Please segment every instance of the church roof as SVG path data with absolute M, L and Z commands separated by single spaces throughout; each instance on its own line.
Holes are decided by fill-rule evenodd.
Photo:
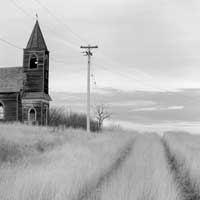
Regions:
M 4 93 L 15 92 L 19 92 L 23 87 L 23 81 L 25 77 L 25 74 L 23 72 L 23 68 L 21 67 L 13 67 L 1 68 L 0 66 L 0 92 Z
M 31 35 L 27 45 L 26 49 L 32 49 L 36 50 L 34 49 L 41 50 L 47 50 L 47 47 L 42 33 L 39 25 L 38 20 L 37 20 L 34 27 Z
M 50 101 L 52 101 L 51 97 L 47 94 L 42 92 L 27 92 L 29 93 L 26 92 L 24 93 L 22 98 L 25 99 L 44 99 Z

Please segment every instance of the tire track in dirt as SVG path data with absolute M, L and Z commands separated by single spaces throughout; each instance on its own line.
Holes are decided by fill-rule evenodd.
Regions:
M 122 166 L 124 162 L 128 157 L 130 154 L 132 150 L 134 141 L 137 136 L 131 141 L 130 141 L 126 148 L 122 151 L 120 156 L 119 157 L 114 163 L 109 170 L 104 173 L 106 174 L 104 174 L 100 177 L 96 183 L 97 184 L 87 184 L 85 188 L 84 188 L 79 192 L 78 199 L 77 197 L 72 200 L 98 200 L 98 194 L 97 196 L 98 190 L 99 189 L 100 189 L 102 185 L 108 179 L 113 176 L 118 169 Z
M 123 199 L 130 200 L 132 199 L 137 200 L 182 200 L 182 196 L 179 189 L 175 183 L 172 175 L 170 172 L 169 166 L 165 155 L 165 151 L 160 137 L 158 135 L 151 133 L 153 134 L 142 134 L 137 136 L 134 141 L 131 151 L 122 164 L 113 171 L 110 176 L 106 177 L 92 192 L 83 200 L 108 200 L 112 199 L 123 200 Z
M 184 168 L 183 167 L 184 163 L 179 163 L 176 158 L 170 151 L 169 147 L 164 139 L 162 139 L 162 142 L 165 150 L 166 156 L 167 159 L 170 167 L 171 172 L 173 175 L 175 181 L 180 189 L 182 193 L 183 200 L 200 200 L 200 196 L 199 191 L 195 190 L 195 188 L 194 188 L 190 177 L 188 172 L 186 171 L 180 170 Z

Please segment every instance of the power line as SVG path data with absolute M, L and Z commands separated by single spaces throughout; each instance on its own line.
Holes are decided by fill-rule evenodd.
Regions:
M 135 77 L 130 74 L 128 74 L 122 71 L 117 70 L 115 66 L 115 71 L 111 71 L 107 66 L 111 66 L 110 65 L 106 65 L 100 64 L 95 62 L 95 65 L 102 67 L 100 68 L 111 73 L 112 75 L 114 72 L 122 77 L 126 78 L 127 79 L 132 80 L 138 83 L 142 86 L 142 85 L 147 88 L 150 88 L 156 90 L 162 91 L 164 89 L 158 88 L 156 87 L 151 85 L 151 84 L 144 81 L 142 81 Z M 114 68 L 113 65 L 112 68 Z
M 117 65 L 118 66 L 122 66 L 122 64 L 119 64 L 121 63 L 115 61 L 111 58 L 109 57 L 105 54 L 103 53 L 105 52 L 100 51 L 100 53 L 104 59 L 105 60 L 107 60 L 110 66 L 110 63 L 115 66 Z M 131 66 L 131 69 L 135 71 L 137 74 L 137 72 L 141 73 L 147 77 L 147 76 L 150 77 L 149 75 L 143 72 L 142 71 L 135 68 Z
M 22 50 L 24 49 L 16 45 L 15 44 L 8 41 L 1 37 L 0 36 L 0 41 L 9 45 L 17 49 Z
M 64 22 L 59 18 L 47 7 L 38 0 L 32 0 L 36 2 L 43 8 L 55 19 L 59 22 L 66 26 L 69 31 L 82 41 L 85 41 L 86 43 L 90 43 L 84 39 L 79 35 L 72 30 L 66 23 L 62 23 Z M 107 56 L 103 55 L 105 54 L 100 51 L 100 54 L 101 52 L 103 56 L 107 58 Z
M 0 41 L 4 43 L 9 45 L 10 46 L 15 48 L 21 51 L 22 50 L 24 49 L 20 47 L 15 44 L 10 42 L 6 40 L 1 37 L 0 36 Z M 54 59 L 55 58 L 50 58 L 53 62 L 67 65 L 69 64 L 63 61 L 59 61 Z
M 60 23 L 62 23 L 67 29 L 70 32 L 80 40 L 82 41 L 83 39 L 76 33 L 65 23 L 56 16 L 55 16 L 51 10 L 42 4 L 41 3 L 39 0 L 32 0 L 35 1 L 37 3 L 49 13 L 49 15 L 50 15 Z M 19 6 L 15 0 L 10 0 L 15 6 L 18 9 L 22 12 L 27 16 L 32 18 L 33 20 L 33 16 L 28 13 L 22 6 Z M 77 50 L 78 50 L 78 47 L 74 46 L 74 44 L 70 44 L 70 46 L 68 43 L 69 42 L 64 39 L 59 38 L 60 41 L 61 39 L 66 46 L 66 42 L 67 42 L 67 46 L 72 48 L 72 47 Z M 113 62 L 113 61 L 110 57 L 106 56 L 103 52 L 100 51 L 100 52 L 104 58 L 105 61 L 105 58 L 115 64 L 116 65 L 115 61 Z M 118 75 L 119 74 L 122 76 L 129 76 L 130 78 L 130 74 L 127 74 L 120 71 L 118 71 Z M 131 79 L 134 79 L 134 81 L 140 82 L 140 84 L 146 85 L 143 83 L 145 82 L 141 83 L 142 82 L 139 79 L 131 76 Z M 10 45 L 11 45 L 16 48 L 21 49 L 23 49 L 15 45 L 11 44 L 7 41 L 3 41 L 6 43 Z M 52 59 L 53 61 L 57 63 L 61 63 L 66 64 L 65 62 L 61 61 L 56 61 Z M 45 26 L 55 34 L 55 32 L 45 24 Z M 149 82 L 148 84 L 148 88 L 150 86 Z M 160 87 L 159 89 L 157 88 L 156 90 L 160 90 Z M 105 66 L 104 69 L 106 70 Z M 56 30 L 56 29 L 57 28 L 53 29 Z M 119 65 L 118 62 L 117 65 Z M 109 65 L 110 67 L 110 64 Z M 113 67 L 113 64 L 112 65 Z M 102 68 L 102 65 L 101 66 Z M 115 70 L 116 72 L 116 69 Z
M 133 80 L 144 86 L 149 88 L 149 87 L 157 90 L 161 90 L 160 88 L 156 88 L 153 86 L 152 86 L 148 83 L 141 83 L 141 81 L 136 78 L 131 76 L 131 75 L 124 73 L 120 71 L 116 71 L 116 68 L 115 71 L 116 72 L 123 77 Z M 0 38 L 0 42 L 1 41 L 17 49 L 22 50 L 24 49 L 20 47 L 11 42 L 8 41 L 2 38 Z M 109 70 L 106 66 L 106 65 L 99 64 L 95 63 L 95 65 L 99 66 L 105 70 L 106 71 L 110 71 L 108 72 L 113 73 L 113 71 Z M 60 61 L 56 60 L 53 58 L 50 59 L 53 61 L 53 62 L 67 65 L 69 64 L 63 61 Z
M 15 0 L 10 0 L 10 3 L 11 1 L 16 8 L 17 8 L 26 15 L 32 18 L 33 19 L 34 18 L 35 19 L 33 16 L 24 9 L 23 8 L 22 6 L 19 6 Z
M 156 87 L 149 82 L 145 81 L 143 81 L 141 82 L 138 78 L 133 76 L 129 73 L 125 73 L 121 71 L 117 70 L 116 71 L 116 66 L 122 66 L 118 64 L 120 63 L 118 63 L 114 61 L 109 57 L 104 54 L 105 53 L 100 50 L 100 54 L 102 55 L 104 61 L 107 61 L 105 62 L 109 64 L 104 65 L 104 66 L 101 64 L 101 67 L 105 69 L 103 70 L 108 70 L 109 72 L 108 67 L 105 66 L 112 66 L 118 74 L 119 74 L 124 77 L 128 77 L 137 82 L 148 87 L 149 88 L 151 88 L 155 90 L 163 91 L 163 88 L 157 87 L 156 85 Z M 147 74 L 138 70 L 132 68 L 132 70 L 135 70 L 133 71 L 141 73 L 145 76 L 149 76 Z M 101 63 L 102 63 L 102 57 L 101 59 Z M 110 71 L 112 74 L 113 72 Z
M 53 14 L 53 13 L 49 8 L 45 6 L 38 0 L 32 0 L 39 4 L 42 8 L 46 10 L 49 14 L 50 15 L 60 23 L 62 23 L 67 29 L 69 31 L 78 38 L 82 41 L 83 40 L 84 42 L 84 39 L 82 38 L 76 33 L 65 23 L 63 23 L 63 21 L 59 18 Z M 14 0 L 11 0 L 11 2 L 13 2 L 17 8 L 21 10 L 25 15 L 30 16 L 23 8 L 18 5 L 17 4 Z M 101 53 L 103 57 L 112 62 L 114 61 L 112 59 L 107 57 L 105 54 L 100 51 L 100 53 Z M 75 47 L 74 45 L 70 46 L 67 44 L 68 47 L 70 47 L 74 46 L 74 47 L 73 48 L 77 50 L 79 50 Z M 66 45 L 66 41 L 64 39 L 60 39 L 65 43 Z M 139 80 L 134 77 L 134 78 L 137 82 Z M 65 64 L 63 61 L 61 62 Z M 48 29 L 50 30 L 49 26 Z M 31 18 L 33 18 L 32 15 Z M 53 32 L 52 29 L 51 32 Z M 117 65 L 119 65 L 118 62 Z M 59 63 L 61 63 L 60 61 Z M 120 73 L 121 75 L 121 72 Z
M 32 0 L 36 2 L 40 5 L 40 6 L 48 12 L 50 16 L 52 16 L 55 20 L 63 25 L 64 25 L 64 28 L 65 26 L 70 33 L 71 31 L 71 35 L 72 34 L 82 42 L 89 43 L 89 42 L 84 39 L 78 34 L 72 30 L 69 26 L 70 25 L 68 25 L 65 23 L 59 18 L 47 7 L 38 0 Z
M 64 41 L 64 44 L 71 48 L 77 49 L 78 51 L 78 46 L 79 46 L 77 42 L 77 44 L 73 43 L 61 38 L 60 35 L 59 35 L 54 31 L 57 30 L 57 26 L 56 28 L 53 24 L 50 26 L 48 26 L 48 25 L 44 23 L 45 24 L 41 24 L 49 30 L 47 31 L 49 31 L 58 38 L 60 38 L 58 39 Z M 14 0 L 10 0 L 11 3 L 19 10 L 28 17 L 30 17 L 32 19 L 37 19 L 31 15 L 24 9 L 22 5 L 18 5 L 20 4 L 18 3 Z M 54 28 L 51 27 L 54 26 Z M 41 23 L 41 20 L 40 21 Z
M 1 41 L 17 49 L 22 50 L 24 49 L 16 45 L 15 44 L 8 41 L 2 38 L 0 38 L 0 42 Z M 127 78 L 130 79 L 130 78 L 135 81 L 139 82 L 141 85 L 141 81 L 140 83 L 139 80 L 134 77 L 128 76 L 126 76 L 128 75 L 120 71 L 115 71 L 122 76 Z M 113 73 L 113 71 L 111 71 L 106 67 L 105 66 L 105 65 L 95 63 L 95 65 L 99 66 L 105 70 L 111 72 L 109 73 Z M 67 65 L 69 64 L 63 61 L 60 61 L 56 60 L 53 58 L 50 59 L 53 61 L 53 62 Z M 95 85 L 96 81 L 96 79 L 94 82 Z M 150 86 L 149 84 L 148 87 Z
M 146 85 L 148 88 L 150 85 L 151 84 L 147 84 L 143 82 L 142 84 L 139 80 L 135 79 L 135 77 L 127 76 L 129 74 L 126 74 L 120 71 L 116 71 L 114 72 L 122 76 L 123 77 L 136 81 L 140 84 Z M 9 41 L 4 39 L 5 38 L 0 37 L 0 41 L 4 43 L 9 45 L 10 46 L 21 51 L 24 49 L 15 44 Z M 113 71 L 112 71 L 107 67 L 104 65 L 95 63 L 96 66 L 100 66 L 101 68 L 102 69 L 109 72 L 113 74 Z M 55 60 L 55 59 L 51 57 L 52 58 L 50 58 L 53 62 L 67 65 L 69 64 L 63 61 L 61 61 Z M 152 88 L 161 91 L 159 90 L 163 91 L 164 90 L 160 88 L 156 88 L 153 86 Z M 188 96 L 182 94 L 182 96 L 186 96 L 188 99 Z M 96 82 L 96 79 L 93 80 Z M 93 75 L 94 77 L 94 72 Z

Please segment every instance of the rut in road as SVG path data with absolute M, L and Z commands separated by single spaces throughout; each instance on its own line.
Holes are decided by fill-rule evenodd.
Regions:
M 180 188 L 182 193 L 183 198 L 181 199 L 186 200 L 200 200 L 200 194 L 198 190 L 194 188 L 194 184 L 193 184 L 188 172 L 187 171 L 184 167 L 184 163 L 181 163 L 177 160 L 175 155 L 171 152 L 169 147 L 166 141 L 164 140 L 163 139 L 163 144 L 165 149 L 167 160 L 168 158 L 168 162 L 170 165 L 171 172 L 173 173 L 174 179 L 177 184 Z
M 91 199 L 91 198 L 96 191 L 96 189 L 101 187 L 102 184 L 118 170 L 125 161 L 130 154 L 131 151 L 133 146 L 134 140 L 135 139 L 132 139 L 127 146 L 121 153 L 121 154 L 118 159 L 117 159 L 109 170 L 105 172 L 105 174 L 99 178 L 95 185 L 86 185 L 86 187 L 81 190 L 77 198 L 75 199 L 82 200 L 86 200 Z M 94 199 L 93 197 L 92 200 Z
M 164 147 L 160 137 L 155 134 L 144 134 L 136 137 L 133 146 L 129 155 L 122 164 L 109 175 L 104 177 L 100 184 L 90 194 L 86 199 L 89 200 L 182 200 L 181 192 L 175 183 L 173 176 L 170 172 L 170 167 L 167 160 Z

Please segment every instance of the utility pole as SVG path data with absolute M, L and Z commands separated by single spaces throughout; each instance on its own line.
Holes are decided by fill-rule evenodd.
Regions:
M 81 53 L 85 53 L 84 57 L 85 56 L 88 56 L 88 61 L 87 76 L 87 132 L 90 132 L 90 72 L 91 56 L 93 55 L 91 51 L 91 49 L 94 49 L 99 47 L 97 46 L 93 46 L 87 45 L 89 46 L 83 46 L 79 47 L 82 49 L 86 49 L 87 50 Z

